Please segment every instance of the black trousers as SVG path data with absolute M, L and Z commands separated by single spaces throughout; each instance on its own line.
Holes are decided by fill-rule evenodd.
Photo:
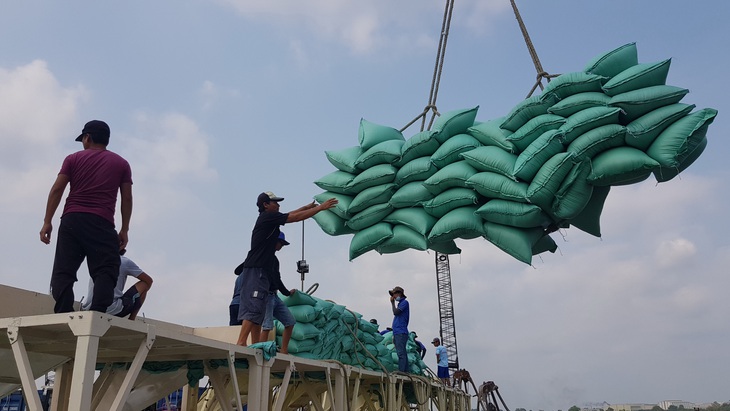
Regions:
M 95 311 L 106 312 L 107 307 L 113 302 L 114 290 L 119 274 L 120 259 L 119 248 L 119 239 L 113 223 L 97 215 L 89 213 L 67 213 L 61 218 L 61 222 L 58 232 L 55 256 L 51 280 L 51 292 L 56 303 L 53 312 L 60 313 L 73 311 L 74 296 L 73 286 L 77 280 L 77 272 L 85 257 L 89 273 L 94 284 L 93 298 L 90 309 Z

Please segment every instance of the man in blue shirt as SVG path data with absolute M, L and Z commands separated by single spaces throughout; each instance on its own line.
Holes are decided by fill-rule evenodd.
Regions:
M 440 344 L 440 338 L 433 338 L 432 343 L 435 347 L 436 351 L 437 367 L 437 375 L 445 385 L 450 386 L 450 379 L 448 365 L 448 357 L 446 348 Z
M 402 372 L 408 372 L 408 361 L 406 347 L 409 336 L 408 328 L 410 311 L 409 310 L 409 305 L 402 287 L 398 286 L 389 291 L 391 305 L 394 316 L 392 325 L 393 333 L 393 340 L 398 358 L 398 369 Z

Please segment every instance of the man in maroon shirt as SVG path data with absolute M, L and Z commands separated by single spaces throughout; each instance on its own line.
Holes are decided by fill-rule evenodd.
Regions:
M 82 142 L 84 150 L 72 154 L 66 157 L 48 196 L 44 222 L 40 234 L 40 241 L 49 245 L 52 229 L 52 220 L 66 187 L 70 182 L 70 190 L 61 217 L 51 281 L 51 291 L 55 302 L 54 313 L 73 312 L 74 295 L 73 286 L 77 279 L 77 270 L 86 257 L 89 273 L 95 285 L 90 310 L 104 312 L 113 301 L 115 287 L 119 273 L 120 260 L 119 251 L 127 246 L 129 225 L 132 209 L 132 187 L 131 169 L 127 161 L 120 156 L 106 149 L 110 135 L 110 129 L 104 121 L 92 120 L 86 124 L 76 140 Z M 121 208 L 122 224 L 118 234 L 115 229 L 114 216 L 118 190 L 121 194 Z

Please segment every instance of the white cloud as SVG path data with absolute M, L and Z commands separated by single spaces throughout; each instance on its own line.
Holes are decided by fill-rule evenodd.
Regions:
M 211 111 L 221 99 L 236 99 L 240 94 L 236 89 L 223 89 L 213 82 L 209 80 L 205 80 L 199 90 L 199 94 L 201 98 L 202 108 L 205 111 Z
M 186 116 L 178 113 L 168 113 L 160 115 L 139 112 L 135 118 L 135 128 L 134 135 L 123 137 L 124 143 L 127 147 L 127 156 L 135 161 L 135 170 L 147 179 L 159 182 L 169 182 L 175 179 L 183 178 L 201 181 L 210 181 L 216 177 L 216 173 L 208 164 L 210 138 L 200 129 L 195 122 Z
M 696 254 L 697 250 L 694 243 L 684 238 L 674 238 L 676 239 L 662 241 L 659 245 L 656 251 L 656 258 L 660 266 L 665 266 L 676 265 L 685 262 Z
M 26 204 L 40 201 L 39 191 L 47 192 L 60 165 L 59 148 L 75 138 L 81 127 L 76 120 L 79 105 L 89 96 L 83 86 L 63 87 L 48 68 L 47 63 L 41 60 L 36 60 L 28 64 L 10 69 L 0 68 L 0 95 L 4 96 L 0 104 L 0 178 L 4 183 L 4 194 L 0 200 L 0 204 L 6 209 L 27 208 Z
M 291 0 L 272 2 L 252 2 L 244 0 L 223 0 L 223 2 L 247 18 L 266 21 L 283 29 L 292 26 L 305 29 L 330 41 L 343 44 L 356 54 L 369 54 L 395 47 L 400 50 L 423 47 L 434 48 L 438 43 L 438 36 L 441 26 L 444 6 L 442 2 L 409 1 L 396 3 L 390 2 L 380 3 L 347 1 L 317 0 L 302 2 Z M 466 19 L 468 29 L 478 32 L 483 32 L 491 17 L 503 13 L 507 6 L 494 2 L 471 1 L 461 4 L 458 12 L 454 14 L 453 20 Z M 424 37 L 432 39 L 424 42 Z

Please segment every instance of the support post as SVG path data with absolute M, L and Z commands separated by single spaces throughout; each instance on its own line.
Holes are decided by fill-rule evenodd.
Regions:
M 133 361 L 126 375 L 119 391 L 110 408 L 110 410 L 120 411 L 124 406 L 128 398 L 134 383 L 155 340 L 156 332 L 154 327 L 148 324 L 148 329 L 146 337 L 144 341 L 142 341 Z
M 295 366 L 293 362 L 290 362 L 289 366 L 285 372 L 284 377 L 280 386 L 275 403 L 273 409 L 275 411 L 282 411 L 288 390 L 289 382 L 290 381 L 292 372 L 295 371 Z
M 199 389 L 197 385 L 195 387 L 191 387 L 189 384 L 185 384 L 182 389 L 183 395 L 181 406 L 181 411 L 196 411 L 197 409 Z
M 7 334 L 15 359 L 23 389 L 23 394 L 31 411 L 42 411 L 42 407 L 37 389 L 35 384 L 35 380 L 27 353 L 19 327 L 14 326 L 7 329 Z
M 110 326 L 108 320 L 104 319 L 105 314 L 91 312 L 82 314 L 71 314 L 68 324 L 77 339 L 72 382 L 69 399 L 69 410 L 88 411 L 90 408 L 93 389 L 93 380 L 100 337 L 104 335 Z
M 71 384 L 71 379 L 73 367 L 73 359 L 72 361 L 67 362 L 56 368 L 55 372 L 51 406 L 51 411 L 59 411 L 68 410 L 68 399 L 70 394 Z
M 229 372 L 230 372 L 233 389 L 236 399 L 236 403 L 239 411 L 243 409 L 238 381 L 235 366 L 235 352 L 229 349 L 228 356 L 228 360 Z

